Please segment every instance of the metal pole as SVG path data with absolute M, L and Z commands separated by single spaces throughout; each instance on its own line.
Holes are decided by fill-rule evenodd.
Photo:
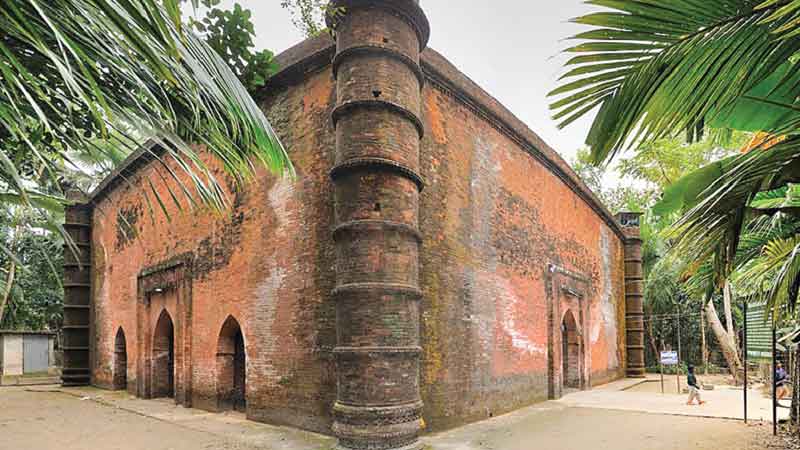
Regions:
M 748 389 L 747 352 L 747 310 L 748 304 L 745 297 L 743 308 L 744 316 L 744 325 L 743 348 L 743 356 L 744 378 L 744 387 L 743 391 L 744 399 L 744 422 L 747 423 L 748 421 Z
M 677 329 L 678 347 L 678 358 L 679 362 L 684 360 L 682 359 L 681 344 L 681 336 L 680 315 L 680 311 L 678 312 L 677 321 L 677 325 L 678 331 Z
M 773 435 L 777 436 L 777 397 L 775 377 L 777 368 L 776 351 L 777 347 L 776 342 L 776 331 L 774 317 L 773 317 L 772 340 L 772 401 L 773 423 Z
M 680 376 L 682 360 L 681 355 L 681 344 L 680 321 L 680 316 L 678 313 L 677 320 L 677 327 L 678 349 L 678 354 L 677 352 L 678 360 L 678 364 L 676 368 L 677 394 L 681 394 Z

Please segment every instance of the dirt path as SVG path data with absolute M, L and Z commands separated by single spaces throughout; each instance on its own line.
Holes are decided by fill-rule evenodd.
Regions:
M 82 397 L 40 388 L 2 387 L 0 391 L 0 450 L 196 450 L 200 449 L 229 450 L 329 450 L 332 446 L 332 439 L 309 433 L 247 421 L 242 414 L 215 414 L 175 406 L 170 400 L 148 400 L 130 399 L 126 394 L 95 390 L 101 394 Z
M 22 389 L 4 388 L 0 393 L 0 449 L 37 450 L 61 448 L 65 450 L 94 449 L 125 449 L 154 448 L 184 450 L 207 448 L 233 449 L 247 447 L 235 447 L 221 439 L 206 433 L 179 428 L 172 424 L 106 406 L 90 401 L 83 401 L 65 394 L 46 392 L 31 393 Z

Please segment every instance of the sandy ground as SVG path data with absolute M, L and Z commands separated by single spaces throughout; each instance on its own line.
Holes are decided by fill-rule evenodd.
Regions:
M 331 450 L 335 443 L 331 438 L 288 428 L 271 426 L 248 421 L 240 414 L 215 414 L 175 406 L 171 401 L 135 399 L 123 393 L 86 389 L 61 391 L 56 387 L 0 387 L 0 450 L 125 450 L 254 449 L 277 450 Z M 423 438 L 427 450 L 528 450 L 535 448 L 550 450 L 751 450 L 767 448 L 769 426 L 747 426 L 739 421 L 665 415 L 642 412 L 576 407 L 560 402 L 547 402 L 503 416 Z
M 0 450 L 197 450 L 202 449 L 237 450 L 241 449 L 284 450 L 328 450 L 333 447 L 334 439 L 283 427 L 277 427 L 248 421 L 240 413 L 216 414 L 176 406 L 171 400 L 144 400 L 132 398 L 123 393 L 90 389 L 59 391 L 59 386 L 47 387 L 0 387 Z

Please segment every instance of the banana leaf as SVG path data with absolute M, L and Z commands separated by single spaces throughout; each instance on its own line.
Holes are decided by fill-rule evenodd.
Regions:
M 685 212 L 696 206 L 701 198 L 701 194 L 730 169 L 736 156 L 731 156 L 705 166 L 679 179 L 665 190 L 662 197 L 652 210 L 653 214 L 658 217 L 662 217 L 678 212 Z

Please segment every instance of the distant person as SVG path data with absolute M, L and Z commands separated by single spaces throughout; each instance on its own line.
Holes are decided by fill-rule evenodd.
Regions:
M 701 398 L 701 389 L 698 383 L 695 375 L 693 366 L 688 366 L 688 372 L 687 381 L 689 392 L 689 397 L 686 405 L 693 405 L 696 398 L 697 404 L 702 405 L 706 403 Z
M 781 362 L 777 362 L 776 366 L 775 379 L 776 396 L 778 401 L 782 400 L 788 393 L 788 386 L 789 382 L 786 370 L 783 367 Z

